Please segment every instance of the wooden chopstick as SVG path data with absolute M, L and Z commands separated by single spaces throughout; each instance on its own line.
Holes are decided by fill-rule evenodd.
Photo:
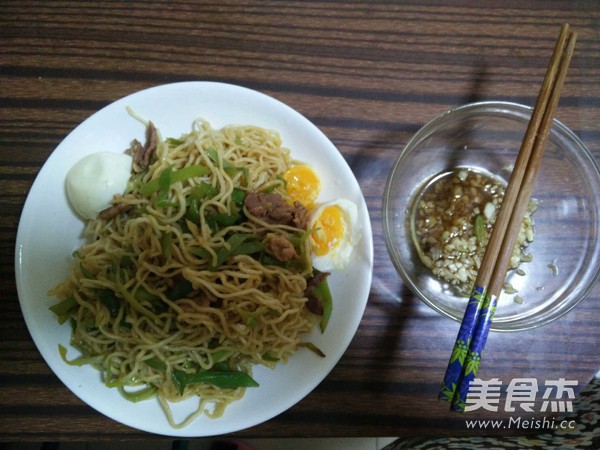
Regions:
M 450 401 L 452 410 L 464 411 L 470 384 L 477 374 L 482 352 L 490 329 L 498 298 L 503 287 L 512 253 L 531 194 L 548 135 L 550 131 L 576 40 L 576 33 L 570 32 L 569 25 L 565 24 L 562 28 L 543 82 L 499 211 L 497 215 L 471 296 L 468 303 L 448 366 L 440 392 L 440 398 Z
M 522 185 L 526 170 L 548 103 L 550 95 L 553 91 L 553 87 L 556 81 L 559 66 L 569 32 L 569 24 L 564 24 L 558 39 L 540 91 L 519 152 L 505 192 L 501 207 L 498 213 L 483 257 L 475 284 L 479 286 L 488 286 L 492 276 L 498 251 L 505 235 L 512 212 L 516 203 L 517 195 Z
M 511 257 L 521 225 L 534 185 L 545 148 L 546 142 L 551 129 L 561 92 L 577 38 L 577 33 L 570 33 L 569 40 L 565 53 L 561 61 L 556 82 L 549 99 L 535 142 L 514 207 L 506 233 L 499 251 L 494 270 L 488 289 L 488 295 L 493 296 L 499 296 L 503 286 Z

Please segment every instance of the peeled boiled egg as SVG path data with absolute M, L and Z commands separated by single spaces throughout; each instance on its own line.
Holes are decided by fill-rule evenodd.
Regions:
M 310 210 L 314 205 L 319 195 L 321 187 L 320 179 L 314 171 L 308 165 L 300 164 L 292 167 L 283 174 L 283 177 L 286 182 L 286 191 L 292 204 L 297 201 Z
M 98 213 L 108 207 L 115 194 L 122 194 L 126 189 L 131 175 L 132 157 L 124 153 L 98 152 L 89 155 L 78 161 L 68 172 L 66 180 L 66 188 L 68 199 L 75 210 L 83 219 L 95 219 Z
M 310 237 L 313 260 L 313 266 L 320 271 L 325 271 L 342 269 L 349 263 L 352 252 L 360 237 L 360 226 L 358 222 L 358 207 L 352 202 L 343 198 L 318 205 L 312 213 L 309 225 L 312 232 Z

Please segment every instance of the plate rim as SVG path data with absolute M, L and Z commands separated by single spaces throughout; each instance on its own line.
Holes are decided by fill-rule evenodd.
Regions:
M 339 150 L 320 129 L 299 112 L 272 96 L 243 86 L 215 81 L 185 81 L 152 86 L 132 93 L 111 102 L 87 117 L 68 133 L 53 150 L 44 162 L 36 176 L 28 192 L 20 215 L 15 244 L 14 270 L 19 304 L 29 333 L 42 357 L 51 370 L 71 392 L 95 410 L 115 421 L 139 430 L 162 435 L 186 437 L 214 436 L 243 430 L 268 421 L 292 407 L 308 395 L 324 380 L 346 352 L 357 331 L 367 306 L 372 280 L 374 263 L 372 226 L 368 209 L 361 187 L 350 167 Z M 198 419 L 186 427 L 180 429 L 170 428 L 157 430 L 150 426 L 138 426 L 130 421 L 123 421 L 106 412 L 82 397 L 81 393 L 73 389 L 71 381 L 63 379 L 60 372 L 55 369 L 56 362 L 43 351 L 38 342 L 41 337 L 35 329 L 34 319 L 28 311 L 37 305 L 28 305 L 33 300 L 25 298 L 27 291 L 24 286 L 28 275 L 24 273 L 28 249 L 25 243 L 27 221 L 33 202 L 32 198 L 40 187 L 42 178 L 48 176 L 49 167 L 70 144 L 73 139 L 101 115 L 129 101 L 163 92 L 171 89 L 192 90 L 196 89 L 238 93 L 270 103 L 306 127 L 333 152 L 327 155 L 345 166 L 346 176 L 350 176 L 354 182 L 355 194 L 360 197 L 360 212 L 363 216 L 361 247 L 365 253 L 366 265 L 362 270 L 365 287 L 363 289 L 364 297 L 357 303 L 358 307 L 351 326 L 352 330 L 341 344 L 338 352 L 329 360 L 325 370 L 316 379 L 304 384 L 294 400 L 276 409 L 276 413 L 253 420 L 249 420 L 241 426 L 229 426 L 216 433 L 208 432 L 193 426 Z M 194 117 L 192 117 L 187 129 L 179 130 L 181 134 L 188 132 Z M 241 399 L 228 406 L 228 409 L 245 400 Z M 227 409 L 223 418 L 209 420 L 222 421 L 227 416 Z M 280 132 L 285 147 L 285 137 Z M 43 308 L 45 304 L 41 303 L 37 308 Z M 221 128 L 225 123 L 214 128 Z M 291 147 L 293 158 L 295 153 Z

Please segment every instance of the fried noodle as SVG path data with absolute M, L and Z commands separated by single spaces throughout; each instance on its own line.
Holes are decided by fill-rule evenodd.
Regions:
M 157 395 L 172 427 L 183 427 L 200 414 L 219 417 L 228 405 L 243 396 L 248 383 L 231 381 L 231 374 L 250 374 L 254 364 L 273 366 L 288 359 L 302 343 L 302 335 L 312 329 L 316 322 L 315 315 L 307 310 L 305 292 L 312 268 L 306 230 L 287 224 L 278 224 L 250 214 L 239 197 L 250 192 L 275 192 L 287 198 L 282 174 L 295 163 L 276 132 L 249 126 L 228 126 L 216 131 L 206 121 L 196 120 L 192 132 L 177 139 L 159 139 L 155 154 L 147 168 L 134 170 L 127 193 L 117 200 L 127 205 L 128 211 L 113 218 L 89 220 L 85 234 L 89 241 L 75 252 L 72 269 L 67 279 L 50 292 L 60 300 L 72 303 L 67 315 L 73 326 L 71 344 L 82 352 L 80 360 L 91 361 L 100 371 L 107 386 L 119 388 L 126 397 L 137 400 Z M 294 245 L 297 256 L 285 264 L 274 260 L 265 248 L 265 241 L 274 235 L 283 236 Z M 198 408 L 181 423 L 175 423 L 169 403 L 198 396 Z M 183 169 L 197 166 L 202 168 L 180 181 L 176 174 Z M 197 374 L 214 376 L 216 381 L 198 381 Z

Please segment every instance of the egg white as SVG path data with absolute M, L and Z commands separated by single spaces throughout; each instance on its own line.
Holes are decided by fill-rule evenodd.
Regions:
M 69 170 L 66 180 L 66 189 L 68 198 L 73 209 L 84 219 L 95 219 L 99 212 L 110 206 L 110 202 L 115 194 L 121 194 L 125 192 L 131 175 L 132 157 L 123 153 L 97 152 L 86 156 L 80 160 Z
M 361 236 L 361 228 L 358 219 L 358 208 L 356 204 L 346 199 L 338 199 L 321 204 L 313 210 L 309 224 L 310 229 L 314 229 L 318 228 L 319 219 L 325 208 L 335 205 L 339 207 L 342 213 L 342 219 L 344 226 L 344 232 L 337 245 L 333 247 L 324 255 L 316 255 L 313 250 L 312 256 L 313 266 L 320 271 L 327 271 L 343 269 L 349 264 L 351 255 Z

